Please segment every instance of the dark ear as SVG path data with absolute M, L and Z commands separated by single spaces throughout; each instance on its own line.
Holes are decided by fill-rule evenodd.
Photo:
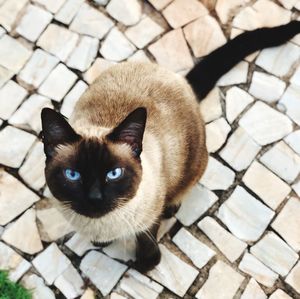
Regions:
M 133 151 L 137 157 L 141 154 L 142 150 L 142 143 L 145 126 L 146 122 L 147 114 L 146 108 L 140 107 L 135 110 L 128 115 L 108 136 L 109 139 L 116 142 L 121 142 L 129 144 L 132 148 Z
M 68 123 L 63 115 L 49 108 L 44 108 L 41 113 L 42 129 L 42 138 L 44 145 L 44 151 L 47 157 L 53 156 L 54 148 L 59 144 L 70 143 L 79 140 L 80 136 L 76 133 Z

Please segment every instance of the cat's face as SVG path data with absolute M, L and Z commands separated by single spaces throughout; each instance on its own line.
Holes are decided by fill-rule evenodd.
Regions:
M 47 158 L 45 172 L 47 184 L 52 193 L 65 207 L 81 215 L 92 218 L 98 218 L 121 206 L 134 197 L 142 177 L 142 170 L 140 156 L 142 149 L 142 141 L 146 119 L 146 112 L 145 108 L 139 108 L 131 113 L 115 128 L 106 136 L 99 138 L 84 137 L 77 134 L 67 122 L 62 115 L 46 107 L 42 112 L 42 121 L 44 150 Z

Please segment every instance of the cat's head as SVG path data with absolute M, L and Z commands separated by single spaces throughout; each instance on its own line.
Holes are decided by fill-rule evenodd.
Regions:
M 145 108 L 141 107 L 132 112 L 119 124 L 104 136 L 87 137 L 78 135 L 62 115 L 49 108 L 44 108 L 41 115 L 42 121 L 42 132 L 46 162 L 45 173 L 47 184 L 52 194 L 65 208 L 70 209 L 78 214 L 93 218 L 98 218 L 121 206 L 134 197 L 141 181 L 142 171 L 140 156 L 142 149 L 142 143 L 147 114 Z

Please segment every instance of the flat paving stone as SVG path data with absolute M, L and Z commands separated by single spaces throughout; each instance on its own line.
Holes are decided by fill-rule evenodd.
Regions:
M 238 171 L 242 171 L 248 167 L 257 155 L 261 148 L 247 133 L 242 127 L 238 127 L 236 131 L 230 136 L 224 148 L 219 153 L 220 157 L 225 161 L 233 168 Z
M 291 191 L 291 187 L 275 175 L 265 167 L 261 164 L 256 161 L 254 161 L 248 169 L 242 179 L 246 186 L 250 189 L 270 207 L 274 210 L 279 206 Z M 276 188 L 273 187 L 276 186 Z
M 78 33 L 87 35 L 98 38 L 98 39 L 102 39 L 113 26 L 114 24 L 112 20 L 107 17 L 98 10 L 85 3 L 80 6 L 78 13 L 75 17 L 70 25 L 70 29 Z
M 7 244 L 11 245 L 25 253 L 32 255 L 43 250 L 43 246 L 40 237 L 37 227 L 36 222 L 36 213 L 34 209 L 29 209 L 19 218 L 14 222 L 7 226 L 2 236 L 2 240 L 6 242 Z
M 225 256 L 232 263 L 239 258 L 247 247 L 247 244 L 234 236 L 226 230 L 220 225 L 211 217 L 207 216 L 198 223 L 198 226 L 214 244 Z
M 257 71 L 253 73 L 252 81 L 249 89 L 249 93 L 258 99 L 262 100 L 266 102 L 270 103 L 278 101 L 283 94 L 285 89 L 286 85 L 283 81 L 274 76 L 259 72 L 257 72 Z
M 227 91 L 225 100 L 226 102 L 226 117 L 229 123 L 231 124 L 241 113 L 246 107 L 254 101 L 254 98 L 242 89 L 238 87 L 234 86 Z
M 37 45 L 46 51 L 54 55 L 62 61 L 66 61 L 66 60 L 77 44 L 79 38 L 78 34 L 75 33 L 61 26 L 51 23 L 46 29 L 43 33 L 38 40 Z
M 156 42 L 150 45 L 148 49 L 155 59 L 156 59 L 157 63 L 167 68 L 176 72 L 187 70 L 193 67 L 194 64 L 186 42 L 181 29 L 177 29 L 169 32 Z
M 162 255 L 160 263 L 152 270 L 147 275 L 170 290 L 179 296 L 184 296 L 187 291 L 194 281 L 199 272 L 196 269 L 183 261 L 179 258 L 163 245 L 159 243 L 159 247 Z M 181 277 L 180 273 L 185 273 L 185 275 Z
M 65 65 L 60 63 L 54 68 L 48 77 L 39 88 L 38 92 L 47 97 L 55 101 L 60 102 L 66 94 L 71 88 L 77 79 L 77 75 L 68 69 Z M 53 87 L 54 86 L 57 88 L 53 89 Z
M 127 59 L 127 61 L 134 62 L 152 62 L 151 60 L 143 50 L 139 50 L 137 51 L 131 56 Z
M 212 299 L 219 298 L 228 299 L 233 298 L 243 281 L 244 277 L 229 266 L 225 263 L 221 261 L 217 261 L 215 265 L 210 269 L 208 278 L 196 295 L 196 298 L 200 299 Z
M 51 0 L 50 2 L 47 0 L 33 0 L 34 2 L 39 4 L 43 7 L 44 7 L 48 10 L 53 13 L 56 13 L 62 6 L 66 0 Z
M 185 199 L 182 203 L 178 211 L 175 216 L 183 225 L 188 226 L 192 225 L 195 221 L 201 217 L 207 210 L 217 202 L 218 198 L 215 194 L 203 186 L 197 185 L 192 188 L 190 192 L 187 194 Z
M 279 213 L 277 217 L 272 224 L 272 228 L 290 245 L 297 253 L 300 249 L 300 220 L 299 216 L 300 210 L 300 202 L 299 198 L 293 197 L 288 200 L 288 201 L 281 211 Z
M 300 155 L 300 130 L 296 130 L 284 138 L 284 140 L 296 153 Z
M 101 46 L 100 51 L 101 55 L 106 59 L 118 62 L 123 60 L 127 58 L 133 54 L 136 49 L 132 43 L 126 38 L 122 32 L 117 29 L 119 28 L 113 28 L 109 33 L 104 41 Z
M 70 260 L 65 256 L 55 243 L 51 243 L 47 248 L 33 259 L 32 263 L 37 270 L 42 276 L 49 285 L 50 285 L 68 268 L 71 264 Z M 51 261 L 51 263 L 48 262 Z
M 270 299 L 294 299 L 291 297 L 283 291 L 281 289 L 277 289 L 274 293 L 273 292 L 269 298 Z
M 248 62 L 242 61 L 241 61 L 229 71 L 220 78 L 216 84 L 218 85 L 216 86 L 226 86 L 235 84 L 239 84 L 246 83 L 247 81 L 248 72 L 249 66 Z
M 246 252 L 241 261 L 239 264 L 238 268 L 245 273 L 249 275 L 259 282 L 261 284 L 267 287 L 273 287 L 275 283 L 279 276 L 278 274 L 274 272 L 266 266 L 254 256 L 250 253 Z
M 33 144 L 36 138 L 35 136 L 24 131 L 10 126 L 6 126 L 0 133 L 0 144 L 5 144 L 5 146 L 0 147 L 0 163 L 7 166 L 11 167 L 16 168 L 20 167 L 26 155 L 30 148 Z
M 191 0 L 187 2 L 184 0 L 174 0 L 161 12 L 165 18 L 172 28 L 177 28 L 181 27 L 194 20 L 209 14 L 208 11 L 204 5 L 200 2 L 195 0 Z
M 174 0 L 149 0 L 150 3 L 158 10 L 160 10 L 167 6 L 169 3 L 173 1 Z
M 9 279 L 15 282 L 17 281 L 30 269 L 31 265 L 29 262 L 16 252 L 4 243 L 0 241 L 0 267 L 2 271 L 5 270 L 9 271 Z
M 265 104 L 259 101 L 257 101 L 246 113 L 239 121 L 239 125 L 260 145 L 266 145 L 274 142 L 281 139 L 287 135 L 292 132 L 292 122 L 288 118 L 288 117 Z
M 64 24 L 69 25 L 79 10 L 81 6 L 84 2 L 84 0 L 67 0 L 57 13 L 56 13 L 54 17 L 55 19 L 56 20 Z
M 24 100 L 28 93 L 26 89 L 19 85 L 15 82 L 11 80 L 10 79 L 0 90 L 0 117 L 4 120 L 8 120 L 13 113 L 18 107 L 22 102 Z
M 15 72 L 4 67 L 0 65 L 0 88 L 14 76 Z
M 243 188 L 238 185 L 229 198 L 222 204 L 217 213 L 218 218 L 224 223 L 235 236 L 242 240 L 246 242 L 250 242 L 257 241 L 263 233 L 274 216 L 275 214 L 274 212 L 251 195 Z
M 204 267 L 209 261 L 212 257 L 216 255 L 216 253 L 206 245 L 200 241 L 190 233 L 190 232 L 183 228 L 181 228 L 172 239 L 172 240 L 177 246 L 182 251 L 187 255 L 196 267 L 200 269 Z
M 160 241 L 170 230 L 175 224 L 177 221 L 178 220 L 174 217 L 172 217 L 168 219 L 163 219 L 160 223 L 160 225 L 157 234 L 157 240 Z
M 52 14 L 45 10 L 33 5 L 28 5 L 24 14 L 17 26 L 15 31 L 28 40 L 32 42 L 35 42 L 51 21 L 52 19 Z
M 294 268 L 291 271 L 286 278 L 285 281 L 287 283 L 291 286 L 296 290 L 296 292 L 300 293 L 300 262 L 298 262 Z
M 102 249 L 104 253 L 112 258 L 120 260 L 126 262 L 131 261 L 129 260 L 135 261 L 136 241 L 135 237 L 131 238 L 129 238 L 117 240 L 113 241 L 113 243 L 107 246 Z
M 83 236 L 78 233 L 76 233 L 64 244 L 77 255 L 81 257 L 86 252 L 89 250 L 94 249 L 96 248 L 87 237 Z
M 259 285 L 256 281 L 255 279 L 251 278 L 245 289 L 245 290 L 240 298 L 243 299 L 254 299 L 252 298 L 259 299 L 266 299 L 267 297 L 266 295 Z
M 267 167 L 284 180 L 289 183 L 293 182 L 299 174 L 300 170 L 300 158 L 285 142 L 281 141 L 277 143 L 263 155 L 259 160 Z
M 235 178 L 235 173 L 229 168 L 220 163 L 219 161 L 214 158 L 210 156 L 209 158 L 207 167 L 204 174 L 200 180 L 200 183 L 210 190 L 225 190 L 229 188 L 233 183 Z
M 268 232 L 261 240 L 251 247 L 250 252 L 268 267 L 282 276 L 286 276 L 295 264 L 299 258 L 297 253 L 292 250 L 288 245 L 273 232 Z
M 221 117 L 222 115 L 222 108 L 220 100 L 221 98 L 219 88 L 216 87 L 212 89 L 212 90 L 200 103 L 200 108 L 201 114 L 205 123 L 208 123 Z
M 127 270 L 127 266 L 116 261 L 99 252 L 95 251 L 90 251 L 82 260 L 80 264 L 80 269 L 93 283 L 100 291 L 103 296 L 108 295 L 117 283 L 123 274 Z

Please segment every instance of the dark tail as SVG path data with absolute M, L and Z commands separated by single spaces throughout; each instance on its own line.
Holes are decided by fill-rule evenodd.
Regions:
M 262 28 L 246 32 L 236 37 L 228 42 L 205 57 L 187 74 L 186 78 L 189 83 L 200 100 L 204 98 L 211 90 L 215 85 L 219 78 L 226 73 L 239 62 L 248 55 L 260 49 L 271 47 L 278 46 L 286 42 L 300 32 L 300 21 L 293 21 L 288 24 L 272 28 Z

